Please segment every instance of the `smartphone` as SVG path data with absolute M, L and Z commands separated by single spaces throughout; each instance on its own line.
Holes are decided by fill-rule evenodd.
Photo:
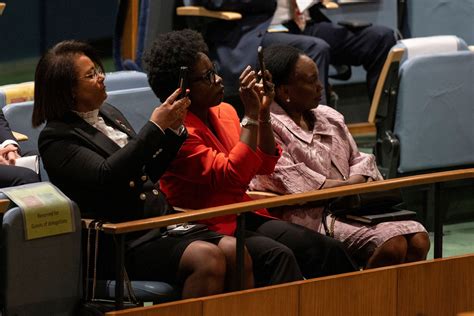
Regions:
M 181 66 L 180 69 L 178 84 L 179 88 L 181 88 L 181 92 L 178 98 L 180 99 L 186 96 L 186 91 L 189 87 L 188 76 L 188 67 L 184 66 Z
M 264 91 L 267 92 L 268 92 L 268 87 L 265 80 L 265 74 L 266 70 L 264 62 L 263 52 L 263 48 L 264 47 L 260 46 L 258 48 L 258 57 L 261 74 L 262 74 L 261 77 L 263 83 Z

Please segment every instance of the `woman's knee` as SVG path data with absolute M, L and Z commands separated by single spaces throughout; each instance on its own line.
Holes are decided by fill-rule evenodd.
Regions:
M 408 246 L 408 252 L 410 257 L 410 261 L 425 260 L 430 248 L 430 242 L 428 234 L 425 232 L 419 232 L 421 233 L 416 233 L 410 236 L 407 236 Z
M 399 263 L 403 263 L 407 255 L 407 250 L 408 248 L 407 241 L 404 236 L 395 236 L 382 244 L 376 251 L 376 253 L 386 259 L 384 260 L 395 263 L 393 264 Z
M 231 237 L 226 236 L 221 239 L 218 246 L 224 254 L 226 258 L 227 265 L 234 266 L 236 263 L 236 239 Z M 244 268 L 246 272 L 252 272 L 252 261 L 248 249 L 244 246 Z
M 183 254 L 180 262 L 180 266 L 183 270 L 187 270 L 190 273 L 198 273 L 210 278 L 224 278 L 226 271 L 226 259 L 224 254 L 219 247 L 210 243 L 202 241 L 195 241 L 188 246 Z

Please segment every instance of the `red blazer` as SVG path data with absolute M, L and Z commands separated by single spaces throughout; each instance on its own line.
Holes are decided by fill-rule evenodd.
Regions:
M 209 118 L 217 136 L 197 117 L 189 112 L 185 120 L 185 125 L 188 131 L 188 137 L 176 157 L 160 180 L 162 190 L 166 193 L 169 201 L 172 205 L 185 208 L 198 209 L 251 200 L 249 196 L 245 193 L 252 178 L 257 174 L 268 174 L 272 172 L 280 156 L 280 147 L 276 152 L 274 156 L 265 154 L 258 149 L 254 151 L 244 143 L 240 142 L 240 121 L 234 108 L 230 104 L 223 103 L 209 109 Z M 236 215 L 228 215 L 204 221 L 210 229 L 226 235 L 233 235 L 236 227 Z M 263 215 L 270 216 L 265 208 L 255 212 Z

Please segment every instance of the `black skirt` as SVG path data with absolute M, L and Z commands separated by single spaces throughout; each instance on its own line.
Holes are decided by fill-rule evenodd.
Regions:
M 186 248 L 194 241 L 205 241 L 217 245 L 223 236 L 213 231 L 202 231 L 180 236 L 175 236 L 163 235 L 152 239 L 126 252 L 126 268 L 131 280 L 139 280 L 160 281 L 172 284 L 177 284 L 177 272 L 181 258 Z

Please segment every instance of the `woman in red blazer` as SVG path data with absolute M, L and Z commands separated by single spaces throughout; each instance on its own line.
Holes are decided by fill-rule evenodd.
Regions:
M 252 178 L 257 174 L 271 174 L 280 155 L 279 149 L 275 144 L 270 121 L 269 106 L 273 99 L 273 85 L 268 81 L 269 93 L 265 94 L 262 85 L 257 83 L 257 74 L 249 65 L 240 76 L 240 94 L 245 111 L 245 116 L 241 123 L 232 105 L 222 103 L 224 92 L 222 80 L 207 55 L 207 47 L 200 34 L 190 30 L 166 33 L 158 37 L 145 59 L 147 65 L 150 84 L 157 96 L 163 99 L 169 91 L 175 89 L 180 66 L 188 66 L 191 107 L 184 121 L 189 135 L 175 158 L 161 179 L 161 184 L 171 203 L 180 207 L 196 209 L 245 201 L 251 199 L 245 193 Z M 256 285 L 267 285 L 306 278 L 352 271 L 354 266 L 341 243 L 300 226 L 272 218 L 264 208 L 253 213 L 247 213 L 246 228 L 246 245 L 252 257 Z M 212 230 L 228 235 L 233 235 L 236 227 L 236 215 L 229 215 L 205 221 Z

